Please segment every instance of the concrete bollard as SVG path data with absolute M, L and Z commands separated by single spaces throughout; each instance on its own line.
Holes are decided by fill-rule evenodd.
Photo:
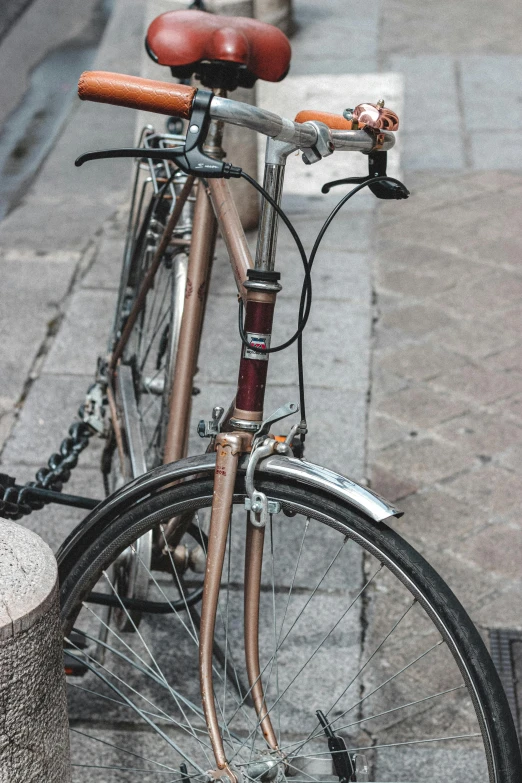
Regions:
M 52 551 L 35 533 L 12 522 L 0 521 L 0 783 L 70 783 L 71 777 L 66 692 L 58 598 L 57 566 Z

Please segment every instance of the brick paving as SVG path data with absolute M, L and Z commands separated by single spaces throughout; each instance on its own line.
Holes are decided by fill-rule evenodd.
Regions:
M 466 171 L 458 174 L 425 172 L 406 176 L 413 196 L 400 213 L 394 205 L 381 207 L 378 230 L 375 281 L 377 308 L 374 335 L 372 402 L 370 408 L 369 457 L 373 488 L 396 500 L 407 513 L 397 527 L 417 544 L 455 590 L 480 628 L 522 627 L 522 546 L 520 462 L 522 443 L 520 331 L 520 299 L 522 279 L 519 263 L 522 247 L 516 203 L 522 177 L 511 173 Z

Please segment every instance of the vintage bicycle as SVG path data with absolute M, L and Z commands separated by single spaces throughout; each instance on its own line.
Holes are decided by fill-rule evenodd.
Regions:
M 108 461 L 118 487 L 74 531 L 58 552 L 72 736 L 110 747 L 121 763 L 98 764 L 112 780 L 238 781 L 400 781 L 519 782 L 522 768 L 515 729 L 500 682 L 479 633 L 449 588 L 418 553 L 392 529 L 400 510 L 348 478 L 302 458 L 306 421 L 301 342 L 312 303 L 312 266 L 323 235 L 346 201 L 366 186 L 383 198 L 407 198 L 406 186 L 386 174 L 386 152 L 393 147 L 398 118 L 381 104 L 361 104 L 344 117 L 306 110 L 292 121 L 228 98 L 223 92 L 246 79 L 283 77 L 290 53 L 279 32 L 253 21 L 173 11 L 155 20 L 146 40 L 153 56 L 185 77 L 195 71 L 206 90 L 102 72 L 85 73 L 78 84 L 81 98 L 156 112 L 187 121 L 186 135 L 145 133 L 151 142 L 139 148 L 86 153 L 78 162 L 124 155 L 145 162 L 156 190 L 149 213 L 134 223 L 110 354 L 84 416 L 94 422 L 105 403 L 112 413 L 113 454 Z M 225 239 L 238 292 L 239 371 L 236 396 L 229 411 L 217 408 L 199 431 L 210 442 L 205 454 L 185 458 L 187 420 L 216 229 Z M 286 158 L 298 149 L 308 165 L 336 152 L 357 151 L 368 155 L 369 174 L 344 196 L 325 222 L 309 256 L 281 205 Z M 295 240 L 303 263 L 303 286 L 296 333 L 280 346 L 270 345 L 281 276 L 276 269 L 277 222 L 284 221 Z M 221 141 L 224 122 L 249 128 L 267 137 L 263 187 L 222 156 Z M 264 413 L 264 396 L 270 353 L 298 343 L 300 401 L 287 401 L 271 415 Z M 263 195 L 263 207 L 255 263 L 251 258 L 226 179 L 242 176 Z M 3 510 L 49 498 L 59 494 L 43 487 L 10 488 Z M 148 430 L 158 466 L 148 470 L 141 434 L 147 429 L 146 404 L 153 397 L 160 401 Z M 166 321 L 146 332 L 151 296 L 168 299 Z M 285 437 L 271 435 L 273 424 L 296 416 Z M 178 249 L 188 250 L 184 275 L 175 261 Z M 132 726 L 132 744 L 118 738 L 117 729 Z M 151 227 L 156 229 L 152 250 L 145 252 Z M 181 290 L 184 300 L 181 314 L 173 305 Z M 144 331 L 152 337 L 140 360 Z M 95 717 L 95 732 L 84 724 Z

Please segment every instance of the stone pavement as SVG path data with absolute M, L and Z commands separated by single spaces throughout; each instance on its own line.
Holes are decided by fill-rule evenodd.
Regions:
M 522 177 L 503 171 L 483 173 L 466 171 L 457 176 L 450 173 L 420 173 L 407 177 L 414 194 L 399 219 L 394 211 L 385 207 L 380 213 L 376 282 L 378 318 L 374 330 L 373 380 L 369 443 L 373 486 L 388 497 L 396 498 L 407 513 L 397 526 L 416 542 L 457 592 L 481 629 L 504 627 L 520 629 L 522 622 L 520 583 L 522 571 L 522 532 L 518 511 L 522 495 L 520 484 L 520 459 L 522 444 L 522 370 L 520 344 L 522 278 L 519 257 L 522 249 L 516 203 L 522 188 Z

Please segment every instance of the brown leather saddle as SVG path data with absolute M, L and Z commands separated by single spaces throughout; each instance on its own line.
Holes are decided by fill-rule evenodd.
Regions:
M 146 50 L 156 63 L 170 67 L 173 75 L 181 79 L 189 79 L 193 74 L 207 87 L 234 90 L 237 86 L 252 87 L 257 79 L 275 82 L 282 80 L 288 73 L 291 55 L 290 43 L 284 34 L 276 27 L 250 18 L 217 15 L 195 10 L 180 10 L 163 13 L 149 25 L 146 37 Z

